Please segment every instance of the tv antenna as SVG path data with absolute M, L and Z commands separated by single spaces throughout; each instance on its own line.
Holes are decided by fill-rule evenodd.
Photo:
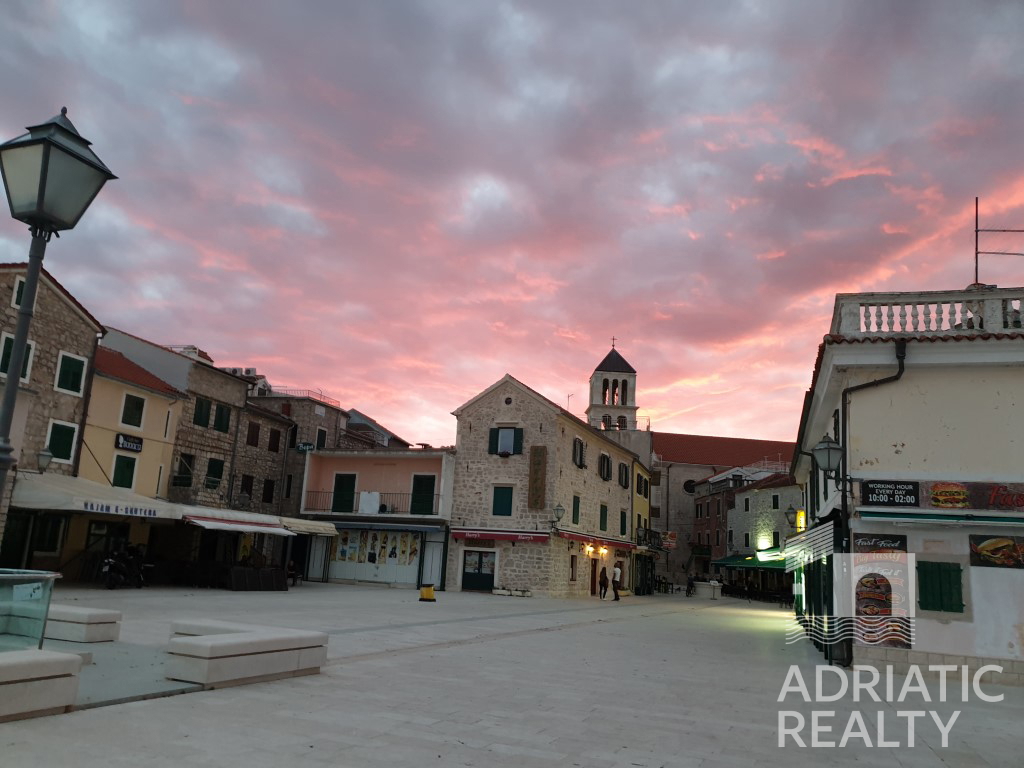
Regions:
M 979 199 L 976 195 L 975 202 L 975 248 L 974 271 L 974 283 L 979 284 L 979 255 L 1009 255 L 1024 256 L 1024 253 L 1019 252 L 999 251 L 983 251 L 979 250 L 979 233 L 1024 233 L 1024 229 L 983 229 L 979 228 Z

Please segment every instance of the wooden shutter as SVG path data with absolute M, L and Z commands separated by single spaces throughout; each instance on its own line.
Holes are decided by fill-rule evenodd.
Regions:
M 512 503 L 513 489 L 510 487 L 503 487 L 499 486 L 494 488 L 492 514 L 498 516 L 512 516 Z
M 513 454 L 521 454 L 523 446 L 523 428 L 514 428 L 513 441 Z
M 580 520 L 580 496 L 573 496 L 572 522 L 575 524 L 579 524 Z
M 954 563 L 938 563 L 940 578 L 941 602 L 943 611 L 962 613 L 964 609 L 962 594 L 961 565 Z
M 917 564 L 919 603 L 920 610 L 942 610 L 941 603 L 941 596 L 938 575 L 938 563 L 923 561 L 919 561 Z
M 608 511 L 607 506 L 602 504 L 600 507 L 600 528 L 603 532 L 607 530 L 607 523 Z
M 490 428 L 489 433 L 488 454 L 497 454 L 498 450 L 498 438 L 499 432 L 498 428 Z
M 332 499 L 331 511 L 335 513 L 346 514 L 352 514 L 355 509 L 355 486 L 356 476 L 352 474 L 339 474 L 335 475 Z

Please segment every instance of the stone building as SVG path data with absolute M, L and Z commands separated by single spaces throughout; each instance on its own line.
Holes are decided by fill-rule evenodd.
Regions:
M 53 457 L 46 472 L 58 475 L 75 475 L 79 462 L 97 341 L 103 330 L 102 325 L 64 288 L 44 268 L 40 274 L 25 360 L 19 379 L 20 390 L 12 423 L 11 440 L 19 471 L 37 471 L 39 453 L 47 448 Z M 36 514 L 27 510 L 9 509 L 10 488 L 5 488 L 0 499 L 0 567 L 23 567 L 27 561 L 53 563 L 66 533 L 67 515 Z M 27 264 L 0 264 L 0 385 L 9 386 L 8 366 L 25 279 Z M 14 485 L 16 472 L 8 474 L 8 485 Z
M 236 448 L 235 466 L 231 481 L 233 485 L 229 494 L 235 508 L 268 514 L 279 514 L 284 504 L 290 500 L 295 491 L 294 476 L 290 479 L 286 469 L 289 440 L 296 426 L 292 420 L 276 411 L 262 406 L 262 402 L 249 400 L 245 405 L 241 414 L 240 439 Z
M 458 421 L 452 516 L 446 580 L 449 589 L 491 591 L 568 596 L 596 595 L 599 570 L 623 562 L 625 585 L 631 585 L 630 553 L 635 550 L 633 488 L 642 464 L 637 455 L 508 374 L 453 412 Z

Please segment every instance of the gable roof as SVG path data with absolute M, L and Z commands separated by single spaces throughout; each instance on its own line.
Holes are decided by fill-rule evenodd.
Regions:
M 457 418 L 466 408 L 487 396 L 507 381 L 543 403 L 556 413 L 574 422 L 581 428 L 597 436 L 604 441 L 629 454 L 640 459 L 643 465 L 647 460 L 637 454 L 629 448 L 605 436 L 602 431 L 589 424 L 556 403 L 523 383 L 506 372 L 503 377 L 459 407 L 451 412 Z
M 101 346 L 97 346 L 95 356 L 95 369 L 97 374 L 141 387 L 171 397 L 184 397 L 185 395 L 169 384 L 132 361 L 116 350 Z
M 793 442 L 657 432 L 652 432 L 653 450 L 663 461 L 725 468 L 748 466 L 764 459 L 789 462 L 796 446 Z
M 595 372 L 612 372 L 636 374 L 635 370 L 621 355 L 617 350 L 613 347 L 601 362 L 595 369 Z
M 42 266 L 39 273 L 56 291 L 60 295 L 88 322 L 95 326 L 97 332 L 105 332 L 103 325 L 66 289 Z M 0 271 L 20 273 L 27 272 L 28 264 L 24 262 L 18 263 L 6 263 L 0 264 Z

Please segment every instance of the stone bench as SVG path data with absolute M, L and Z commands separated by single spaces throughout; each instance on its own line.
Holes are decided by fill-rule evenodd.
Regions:
M 49 639 L 87 643 L 116 641 L 119 637 L 122 616 L 121 612 L 114 610 L 92 608 L 55 604 L 51 603 L 44 632 L 44 638 Z
M 322 632 L 242 624 L 212 620 L 181 620 L 172 622 L 165 676 L 170 679 L 201 684 L 208 689 L 319 673 L 321 666 L 326 662 L 328 636 Z
M 21 650 L 0 653 L 0 722 L 67 712 L 72 708 L 77 696 L 82 658 L 77 655 L 44 650 Z

